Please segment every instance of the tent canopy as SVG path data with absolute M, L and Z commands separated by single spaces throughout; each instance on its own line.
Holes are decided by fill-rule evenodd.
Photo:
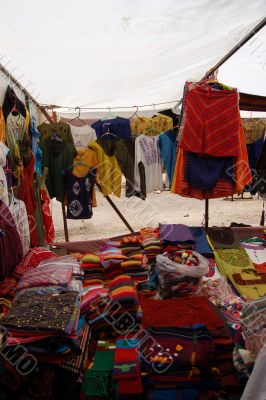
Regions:
M 20 2 L 13 0 L 1 0 L 0 49 L 0 60 L 40 103 L 86 107 L 128 106 L 166 102 L 179 99 L 182 95 L 184 82 L 188 79 L 199 79 L 266 15 L 266 0 L 254 0 L 250 2 L 243 0 L 190 0 L 186 2 L 182 0 L 79 0 L 73 1 L 53 0 L 39 1 L 27 0 Z M 222 68 L 219 76 L 220 80 L 238 87 L 240 91 L 263 95 L 266 94 L 266 82 L 265 78 L 266 64 L 265 27 L 251 46 L 247 44 L 240 51 L 240 60 L 244 60 L 244 64 L 237 64 L 237 55 L 232 57 L 231 71 Z M 250 77 L 252 87 L 245 74 L 250 65 L 254 66 L 254 76 Z

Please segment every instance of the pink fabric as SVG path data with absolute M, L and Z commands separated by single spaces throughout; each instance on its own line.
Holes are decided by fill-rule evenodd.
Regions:
M 69 266 L 66 266 L 55 269 L 55 266 L 52 264 L 47 266 L 45 265 L 29 271 L 25 272 L 18 285 L 16 290 L 19 290 L 33 287 L 48 286 L 55 286 L 53 285 L 61 286 L 65 286 L 69 285 L 71 280 L 73 271 L 73 267 Z

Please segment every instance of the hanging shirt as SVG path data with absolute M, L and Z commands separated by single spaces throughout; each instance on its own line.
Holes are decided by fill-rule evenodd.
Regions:
M 85 177 L 88 173 L 91 167 L 92 168 L 96 168 L 98 165 L 97 155 L 95 151 L 90 148 L 86 148 L 88 149 L 78 150 L 78 155 L 74 158 L 73 163 L 73 174 L 77 177 Z M 92 206 L 95 207 L 97 206 L 95 187 L 95 185 L 93 189 L 92 200 Z
M 136 117 L 131 120 L 131 125 L 132 133 L 136 134 L 137 135 L 145 134 L 147 136 L 155 136 L 159 134 L 160 133 L 173 129 L 173 122 L 172 118 L 161 114 L 148 118 L 149 117 L 139 116 Z
M 14 115 L 10 113 L 7 118 L 6 123 L 6 136 L 7 142 L 10 152 L 12 167 L 14 173 L 16 177 L 20 177 L 22 170 L 22 160 L 20 152 L 19 143 L 23 141 L 25 137 L 26 133 L 25 124 L 25 118 L 20 114 Z
M 42 151 L 42 167 L 48 167 L 48 172 L 46 180 L 46 185 L 51 199 L 55 197 L 58 201 L 63 202 L 64 198 L 64 179 L 62 173 L 63 170 L 73 164 L 73 160 L 77 154 L 77 152 L 74 146 L 73 139 L 70 131 L 70 127 L 67 123 L 60 122 L 56 123 L 46 124 L 41 124 L 38 128 L 42 135 L 40 139 L 40 147 Z M 58 140 L 52 138 L 55 133 Z
M 35 159 L 35 169 L 37 173 L 38 177 L 42 175 L 41 166 L 41 162 L 42 152 L 39 146 L 40 137 L 41 135 L 36 126 L 36 118 L 33 116 L 31 116 L 30 123 L 31 146 Z
M 140 182 L 139 163 L 142 162 L 145 168 L 145 172 L 146 192 L 149 193 L 155 190 L 163 189 L 162 169 L 162 165 L 159 146 L 158 144 L 159 136 L 152 137 L 148 137 L 144 135 L 140 135 L 140 136 L 136 138 L 135 145 L 135 159 L 134 176 L 135 180 L 134 184 L 134 188 L 136 191 L 140 191 Z
M 105 139 L 112 139 L 114 135 L 120 138 L 125 138 L 123 139 L 130 138 L 131 136 L 131 130 L 130 123 L 129 119 L 124 118 L 120 117 L 115 117 L 117 118 L 104 120 L 99 120 L 92 124 L 92 128 L 96 131 L 97 138 L 99 138 L 103 135 L 108 132 L 109 132 L 113 135 L 105 135 Z
M 30 238 L 29 225 L 27 212 L 26 207 L 23 201 L 14 198 L 12 200 L 9 208 L 14 220 L 21 242 L 23 250 L 23 257 L 24 257 L 28 254 L 30 246 Z
M 173 177 L 175 167 L 176 155 L 176 142 L 176 133 L 170 130 L 166 132 L 159 135 L 159 142 L 160 152 L 164 166 L 165 166 L 167 174 L 170 184 L 171 185 Z
M 0 142 L 0 200 L 3 200 L 4 203 L 8 205 L 9 201 L 8 196 L 8 189 L 6 177 L 3 166 L 4 168 L 6 164 L 6 157 L 9 151 L 8 147 L 2 142 Z
M 98 174 L 99 180 L 102 190 L 104 196 L 112 194 L 120 198 L 121 194 L 122 173 L 116 157 L 113 155 L 109 157 L 104 151 L 100 144 L 95 141 L 90 144 L 90 148 L 94 150 L 97 154 L 98 166 Z
M 67 205 L 67 219 L 90 219 L 92 216 L 92 196 L 95 179 L 96 170 L 92 169 L 89 172 L 85 177 L 77 177 L 73 174 L 71 170 L 65 168 L 64 173 L 66 181 Z
M 97 139 L 96 133 L 94 129 L 90 126 L 86 124 L 86 125 L 80 127 L 74 126 L 70 124 L 71 133 L 72 135 L 74 144 L 77 150 L 83 149 L 87 147 L 88 147 L 89 143 Z
M 0 141 L 4 143 L 5 143 L 6 139 L 5 122 L 4 116 L 1 105 L 0 108 Z

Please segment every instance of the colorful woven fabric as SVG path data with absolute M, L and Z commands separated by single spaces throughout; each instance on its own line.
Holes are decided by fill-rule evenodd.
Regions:
M 191 152 L 219 157 L 239 156 L 238 135 L 240 124 L 238 100 L 238 94 L 236 90 L 220 90 L 214 89 L 204 82 L 198 83 L 186 82 L 185 88 L 186 92 L 184 100 L 184 107 L 183 122 L 180 133 L 182 136 L 179 146 L 184 150 Z
M 35 269 L 25 272 L 18 285 L 16 290 L 19 290 L 33 287 L 46 286 L 69 286 L 72 276 L 73 270 L 74 269 L 70 266 L 61 267 L 56 270 L 52 264 L 48 266 L 44 265 L 38 267 Z

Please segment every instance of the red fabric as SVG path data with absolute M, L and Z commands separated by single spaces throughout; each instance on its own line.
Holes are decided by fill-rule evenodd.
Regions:
M 26 206 L 28 217 L 30 233 L 31 247 L 36 247 L 39 243 L 36 221 L 35 222 L 34 212 L 37 207 L 37 202 L 33 186 L 33 182 L 35 170 L 35 160 L 33 154 L 28 164 L 24 169 L 22 174 L 18 192 L 18 198 L 24 202 Z
M 29 252 L 17 266 L 14 272 L 17 275 L 22 275 L 27 271 L 37 267 L 41 261 L 42 261 L 49 258 L 56 257 L 58 256 L 54 253 L 50 251 L 43 248 L 33 248 L 35 249 L 30 249 L 30 251 Z
M 223 317 L 219 310 L 209 302 L 206 298 L 198 296 L 186 298 L 178 298 L 162 300 L 155 300 L 150 298 L 146 298 L 142 293 L 139 297 L 141 307 L 143 315 L 142 320 L 142 324 L 143 328 L 154 327 L 182 327 L 197 324 L 204 324 L 211 333 L 213 337 L 221 337 L 230 338 L 231 336 Z
M 50 210 L 50 200 L 49 196 L 47 192 L 43 187 L 41 190 L 41 197 L 43 202 L 42 205 L 42 210 L 43 220 L 45 231 L 45 241 L 48 243 L 53 243 L 55 236 L 55 231 L 53 221 Z
M 184 122 L 180 147 L 185 150 L 199 154 L 224 157 L 239 156 L 239 141 L 238 134 L 240 126 L 239 116 L 238 95 L 237 90 L 219 90 L 211 88 L 206 82 L 200 83 L 195 83 L 187 82 L 186 87 L 187 91 L 185 95 L 184 106 Z
M 13 297 L 15 292 L 14 289 L 16 288 L 17 284 L 17 282 L 15 278 L 10 277 L 6 277 L 1 283 L 0 281 L 0 296 L 3 297 L 8 296 Z

